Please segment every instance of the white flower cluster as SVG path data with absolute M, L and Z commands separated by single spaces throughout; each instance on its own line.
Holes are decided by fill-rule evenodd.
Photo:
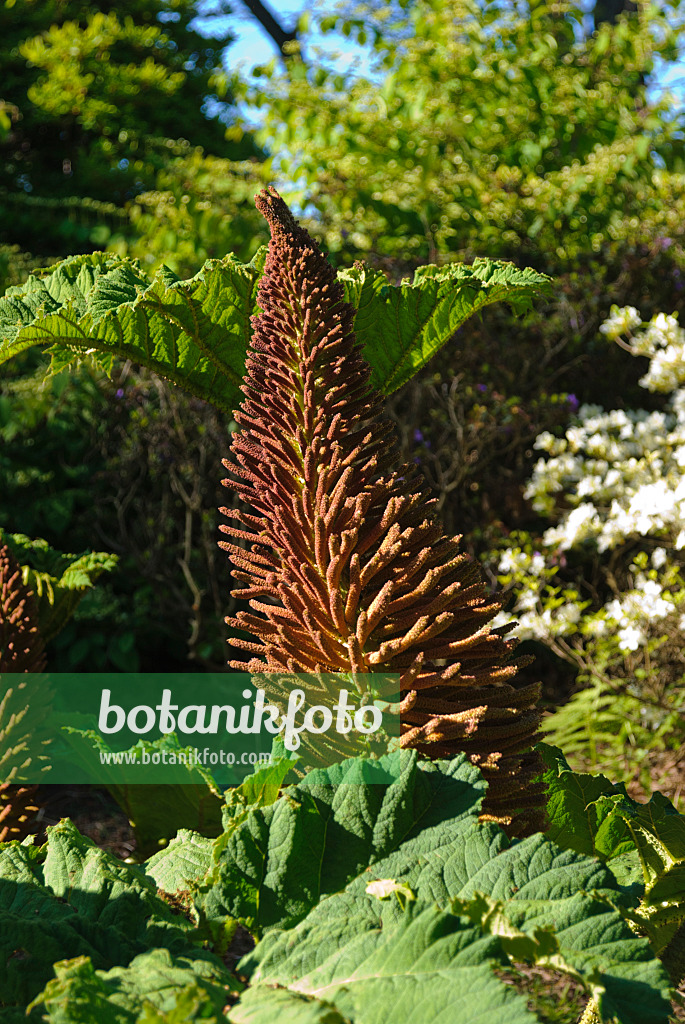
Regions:
M 543 537 L 546 548 L 568 549 L 584 541 L 595 542 L 600 552 L 613 548 L 632 536 L 661 535 L 677 548 L 685 548 L 685 332 L 674 317 L 657 314 L 641 333 L 633 336 L 631 352 L 650 356 L 650 368 L 640 383 L 647 389 L 670 392 L 667 411 L 617 410 L 606 412 L 597 406 L 585 405 L 578 410 L 577 421 L 561 439 L 546 432 L 538 436 L 534 445 L 550 457 L 538 460 L 526 493 L 537 510 L 551 516 L 560 493 L 573 508 Z M 608 336 L 617 338 L 619 329 L 636 328 L 636 312 L 632 307 L 622 310 L 612 308 L 612 317 L 601 327 Z
M 655 316 L 643 332 L 633 337 L 631 348 L 634 353 L 650 357 L 650 368 L 640 382 L 647 390 L 670 393 L 681 387 L 685 382 L 685 330 L 679 326 L 676 317 L 660 313 Z
M 639 326 L 642 322 L 639 313 L 636 308 L 629 306 L 622 308 L 612 305 L 609 318 L 599 327 L 601 333 L 606 335 L 608 339 L 615 340 L 620 336 L 624 334 L 628 334 L 632 329 Z
M 681 599 L 669 589 L 674 579 L 667 550 L 685 549 L 685 331 L 674 316 L 659 314 L 645 325 L 634 307 L 612 308 L 611 315 L 600 329 L 610 340 L 629 335 L 623 347 L 650 358 L 649 370 L 639 383 L 648 390 L 670 393 L 666 411 L 623 410 L 605 411 L 600 406 L 583 405 L 579 410 L 575 422 L 560 439 L 547 432 L 538 436 L 535 446 L 547 455 L 538 461 L 525 493 L 539 513 L 554 516 L 561 497 L 568 511 L 542 536 L 541 551 L 531 555 L 525 545 L 504 551 L 499 564 L 500 582 L 515 586 L 519 594 L 512 615 L 519 623 L 518 635 L 550 642 L 572 635 L 585 637 L 585 643 L 604 639 L 625 656 L 646 646 L 652 626 L 677 610 Z M 645 550 L 632 568 L 632 587 L 593 613 L 575 589 L 555 587 L 556 565 L 563 552 L 586 542 L 602 553 L 614 549 L 629 538 L 661 537 L 666 546 L 652 550 L 651 561 Z M 511 621 L 512 616 L 501 614 L 496 623 Z M 680 625 L 685 631 L 685 615 Z
M 663 619 L 677 609 L 669 593 L 664 594 L 664 587 L 657 580 L 645 577 L 643 573 L 638 573 L 634 589 L 623 593 L 620 598 L 612 601 L 605 606 L 606 618 L 615 622 L 618 627 L 618 648 L 623 651 L 636 651 L 647 643 L 648 629 L 650 623 Z
M 495 627 L 513 622 L 517 624 L 517 635 L 522 639 L 536 639 L 543 640 L 576 632 L 586 602 L 581 602 L 576 591 L 567 589 L 560 597 L 552 584 L 557 569 L 547 565 L 543 554 L 538 551 L 531 553 L 520 548 L 511 548 L 502 553 L 499 563 L 500 582 L 522 586 L 519 590 L 514 612 L 503 611 L 492 621 Z

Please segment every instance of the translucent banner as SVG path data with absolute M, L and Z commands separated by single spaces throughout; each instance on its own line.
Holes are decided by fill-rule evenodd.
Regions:
M 213 673 L 201 674 L 45 674 L 40 676 L 40 707 L 36 708 L 35 677 L 31 677 L 31 700 L 22 696 L 27 687 L 27 675 L 0 674 L 0 779 L 5 782 L 114 785 L 185 784 L 211 779 L 219 786 L 235 785 L 277 756 L 291 758 L 295 775 L 302 777 L 312 768 L 326 768 L 349 757 L 363 757 L 359 782 L 388 782 L 399 774 L 399 676 L 372 674 Z

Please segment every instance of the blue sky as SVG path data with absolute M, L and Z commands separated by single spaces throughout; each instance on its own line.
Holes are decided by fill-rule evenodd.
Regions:
M 278 52 L 274 43 L 244 6 L 240 0 L 234 0 L 234 9 L 236 17 L 233 21 L 234 31 L 238 28 L 239 38 L 231 49 L 231 62 L 234 67 L 237 61 L 248 71 L 256 65 L 268 62 Z M 286 28 L 291 28 L 307 5 L 303 0 L 278 0 L 277 4 L 267 4 L 278 21 Z
M 197 19 L 198 27 L 201 31 L 205 28 L 213 34 L 220 35 L 223 27 L 235 35 L 236 40 L 227 52 L 227 61 L 231 69 L 248 73 L 257 65 L 267 63 L 279 53 L 274 42 L 240 0 L 232 0 L 233 13 L 223 18 Z M 270 3 L 265 3 L 279 22 L 287 29 L 294 27 L 300 14 L 314 5 L 306 0 L 280 0 Z M 330 52 L 334 50 L 341 54 L 340 60 L 333 62 L 338 65 L 348 64 L 355 57 L 361 56 L 361 50 L 353 43 L 336 34 L 334 44 L 320 36 L 314 36 L 315 44 Z M 317 13 L 334 6 L 333 0 L 316 3 Z

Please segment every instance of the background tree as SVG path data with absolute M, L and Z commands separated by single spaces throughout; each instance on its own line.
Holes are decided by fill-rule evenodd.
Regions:
M 48 263 L 68 253 L 108 248 L 137 257 L 150 269 L 163 262 L 183 276 L 194 274 L 208 257 L 223 257 L 228 250 L 250 256 L 267 235 L 253 204 L 253 163 L 261 154 L 248 133 L 235 142 L 225 136 L 233 115 L 231 84 L 217 78 L 223 51 L 233 38 L 206 39 L 191 27 L 198 6 L 188 0 L 137 0 L 125 5 L 77 0 L 21 1 L 0 8 L 0 287 L 19 283 L 36 263 Z M 50 645 L 50 664 L 58 670 L 87 666 L 114 669 L 186 665 L 188 656 L 223 662 L 222 593 L 228 592 L 228 573 L 221 588 L 215 574 L 214 522 L 218 471 L 228 435 L 226 420 L 128 365 L 114 383 L 84 367 L 41 384 L 44 370 L 30 353 L 1 375 L 0 393 L 0 527 L 45 538 L 64 551 L 106 546 L 121 556 L 120 569 L 82 604 L 76 620 Z M 136 624 L 143 618 L 151 624 L 143 638 Z M 188 635 L 178 631 L 176 622 L 188 622 Z
M 404 9 L 355 6 L 356 17 L 321 17 L 318 28 L 370 41 L 369 71 L 345 76 L 325 69 L 290 68 L 284 76 L 275 65 L 255 96 L 267 110 L 258 138 L 273 153 L 272 174 L 300 182 L 330 249 L 348 255 L 371 251 L 412 263 L 485 251 L 525 260 L 539 255 L 556 271 L 581 253 L 596 253 L 607 238 L 643 240 L 648 232 L 676 235 L 683 211 L 669 211 L 674 174 L 683 171 L 682 115 L 675 114 L 670 96 L 650 102 L 645 82 L 658 59 L 674 60 L 684 42 L 671 5 L 658 10 L 646 4 L 587 33 L 585 11 L 580 3 L 478 4 L 468 0 L 415 0 Z
M 111 245 L 155 263 L 162 251 L 182 271 L 196 270 L 206 256 L 223 256 L 227 247 L 252 246 L 252 211 L 241 210 L 248 167 L 235 161 L 257 160 L 259 152 L 248 133 L 238 143 L 225 137 L 232 113 L 232 95 L 225 75 L 217 93 L 221 54 L 231 37 L 218 42 L 201 37 L 190 25 L 197 12 L 192 0 L 136 0 L 125 7 L 108 1 L 52 0 L 48 3 L 20 0 L 0 9 L 0 63 L 3 68 L 2 97 L 6 135 L 0 142 L 0 241 L 52 258 Z M 224 222 L 232 218 L 229 246 Z

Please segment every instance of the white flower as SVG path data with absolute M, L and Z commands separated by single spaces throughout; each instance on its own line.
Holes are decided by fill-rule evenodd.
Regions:
M 636 651 L 645 641 L 645 637 L 642 631 L 631 625 L 621 628 L 618 633 L 619 639 L 619 648 L 624 651 Z
M 599 328 L 601 332 L 607 336 L 610 340 L 614 340 L 621 335 L 626 333 L 641 324 L 641 318 L 636 308 L 629 306 L 620 308 L 616 305 L 612 305 L 610 311 L 610 316 Z
M 545 560 L 543 555 L 539 552 L 535 552 L 530 561 L 530 572 L 535 575 L 540 575 L 545 567 Z
M 594 528 L 600 523 L 595 506 L 590 503 L 583 503 L 570 512 L 563 523 L 557 528 L 553 528 L 546 531 L 543 538 L 546 546 L 568 549 L 592 534 Z
M 508 549 L 501 554 L 498 569 L 500 573 L 510 573 L 525 570 L 529 567 L 530 559 L 525 552 Z
M 652 553 L 651 558 L 652 566 L 657 570 L 663 567 L 667 561 L 667 555 L 666 550 L 662 547 L 656 547 Z

